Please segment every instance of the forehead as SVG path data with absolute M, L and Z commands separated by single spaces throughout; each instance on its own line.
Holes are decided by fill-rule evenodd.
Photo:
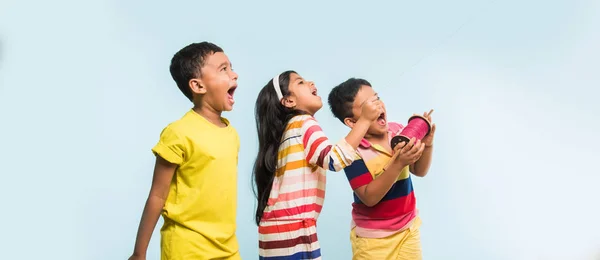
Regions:
M 290 84 L 297 84 L 302 78 L 301 76 L 296 73 L 291 73 L 290 76 Z
M 353 105 L 356 106 L 361 106 L 364 101 L 373 96 L 376 95 L 376 94 L 372 87 L 362 85 L 355 97 L 355 99 Z
M 288 88 L 290 88 L 290 89 L 298 85 L 303 79 L 301 76 L 296 73 L 291 73 L 290 75 Z
M 230 62 L 226 54 L 222 52 L 216 52 L 209 55 L 205 58 L 205 66 L 214 67 L 219 67 L 224 64 L 229 64 Z

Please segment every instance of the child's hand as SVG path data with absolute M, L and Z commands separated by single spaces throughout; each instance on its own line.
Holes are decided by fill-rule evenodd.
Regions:
M 370 121 L 374 121 L 378 119 L 379 117 L 383 112 L 383 105 L 377 96 L 373 96 L 365 101 L 362 105 L 361 110 L 361 117 L 366 119 Z
M 431 114 L 433 113 L 433 109 L 432 108 L 429 112 L 425 112 L 423 115 L 432 125 L 431 124 L 431 129 L 428 135 L 427 135 L 422 139 L 422 143 L 426 144 L 425 145 L 425 147 L 429 147 L 433 146 L 433 141 L 436 128 L 436 126 L 433 122 L 432 124 Z
M 404 142 L 399 143 L 394 149 L 394 154 L 392 157 L 392 163 L 400 163 L 403 167 L 411 165 L 418 161 L 422 154 L 425 148 L 425 144 L 413 137 L 408 144 Z

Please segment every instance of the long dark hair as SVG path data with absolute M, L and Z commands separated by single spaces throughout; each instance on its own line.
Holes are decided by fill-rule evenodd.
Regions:
M 283 106 L 277 95 L 271 79 L 262 89 L 259 93 L 256 101 L 255 110 L 255 117 L 259 143 L 259 150 L 255 162 L 253 172 L 254 183 L 253 190 L 257 200 L 257 206 L 255 216 L 257 226 L 260 222 L 264 211 L 267 205 L 273 182 L 277 165 L 278 158 L 278 151 L 282 136 L 288 121 L 293 117 L 297 115 L 306 114 L 305 112 Z M 283 97 L 289 96 L 289 91 L 290 75 L 297 72 L 291 71 L 282 72 L 279 76 L 279 83 Z

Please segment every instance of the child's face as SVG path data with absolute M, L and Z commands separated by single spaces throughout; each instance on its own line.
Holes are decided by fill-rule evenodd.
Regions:
M 292 101 L 291 103 L 285 105 L 290 106 L 296 105 L 296 109 L 303 110 L 314 115 L 322 106 L 322 102 L 321 98 L 317 94 L 317 89 L 313 81 L 307 81 L 299 75 L 293 72 L 290 76 L 290 81 L 288 89 L 290 91 L 290 95 L 289 100 L 284 102 Z
M 233 71 L 231 64 L 227 56 L 222 52 L 216 52 L 206 58 L 204 66 L 201 69 L 201 84 L 204 89 L 200 88 L 198 94 L 203 94 L 202 101 L 217 111 L 231 111 L 233 108 L 234 100 L 233 96 L 237 85 L 238 74 Z
M 354 115 L 354 121 L 358 120 L 361 115 L 362 109 L 362 104 L 368 99 L 374 96 L 377 96 L 377 94 L 372 87 L 366 86 L 362 86 L 355 97 L 353 104 L 352 111 Z M 371 124 L 367 132 L 368 135 L 382 135 L 387 134 L 388 129 L 387 126 L 387 121 L 385 105 L 382 100 L 383 108 L 383 112 L 378 119 Z

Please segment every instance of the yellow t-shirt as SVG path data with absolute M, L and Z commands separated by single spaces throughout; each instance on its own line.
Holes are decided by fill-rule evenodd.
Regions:
M 237 180 L 237 168 L 239 148 L 239 136 L 226 118 L 221 119 L 228 126 L 224 127 L 216 126 L 191 109 L 180 119 L 168 125 L 161 133 L 159 143 L 151 150 L 157 155 L 172 163 L 179 165 L 171 182 L 168 196 L 162 212 L 164 224 L 161 230 L 161 259 L 165 260 L 194 259 L 240 259 L 239 252 L 239 247 L 236 234 Z

